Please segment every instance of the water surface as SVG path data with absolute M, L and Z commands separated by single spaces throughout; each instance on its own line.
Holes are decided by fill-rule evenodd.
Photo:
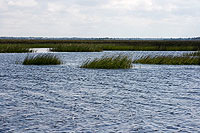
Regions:
M 184 52 L 115 52 L 89 53 L 54 53 L 64 61 L 64 65 L 50 66 L 24 66 L 14 62 L 23 60 L 27 54 L 0 54 L 0 132 L 82 132 L 173 132 L 200 132 L 200 66 L 152 65 L 141 65 L 135 64 L 132 69 L 124 70 L 105 70 L 83 69 L 79 68 L 82 62 L 89 58 L 93 58 L 111 54 L 122 53 L 131 55 L 135 58 L 144 55 L 169 54 L 176 55 Z

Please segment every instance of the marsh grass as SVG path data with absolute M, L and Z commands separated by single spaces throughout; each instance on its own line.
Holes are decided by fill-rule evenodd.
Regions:
M 175 46 L 177 45 L 171 46 L 164 46 L 160 45 L 162 46 L 152 45 L 143 45 L 145 44 L 137 45 L 116 45 L 111 44 L 107 45 L 102 45 L 102 49 L 106 51 L 106 50 L 113 51 L 193 51 L 197 48 L 194 46 Z
M 60 45 L 54 46 L 54 48 L 51 48 L 50 51 L 55 52 L 99 52 L 103 51 L 103 49 L 95 45 L 78 44 L 77 44 L 64 44 Z
M 59 52 L 98 52 L 103 50 L 122 51 L 196 51 L 200 49 L 200 41 L 194 41 L 190 40 L 186 41 L 182 40 L 97 40 L 46 40 L 33 40 L 23 39 L 19 40 L 11 39 L 0 39 L 0 46 L 3 45 L 8 45 L 12 44 L 12 46 L 15 45 L 20 45 L 21 47 L 28 48 L 51 48 L 53 52 L 54 51 Z
M 99 69 L 128 69 L 132 67 L 132 60 L 129 56 L 123 55 L 118 55 L 116 56 L 104 56 L 101 58 L 96 58 L 93 60 L 88 60 L 84 62 L 81 66 L 81 68 Z
M 32 56 L 28 55 L 24 60 L 22 64 L 25 65 L 57 65 L 62 64 L 62 62 L 57 56 L 50 54 L 37 54 L 39 55 Z
M 144 57 L 143 57 L 137 60 L 134 60 L 133 63 L 148 64 L 152 64 L 163 65 L 161 64 L 170 65 L 200 65 L 200 57 L 188 56 L 156 56 L 154 57 L 146 56 Z
M 22 45 L 8 44 L 6 45 L 0 45 L 0 53 L 26 53 L 35 52 L 32 50 L 30 50 L 30 48 L 22 46 Z

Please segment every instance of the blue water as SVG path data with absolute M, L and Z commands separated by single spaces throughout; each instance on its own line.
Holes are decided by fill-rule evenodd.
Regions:
M 200 132 L 200 66 L 146 65 L 134 65 L 132 69 L 124 70 L 104 70 L 82 69 L 78 67 L 88 58 L 102 57 L 100 56 L 121 53 L 121 52 L 103 52 L 101 53 L 55 53 L 63 60 L 64 64 L 55 66 L 24 66 L 14 62 L 23 60 L 27 54 L 0 54 L 0 133 L 8 133 L 13 132 L 17 133 L 28 132 L 86 132 L 90 133 L 97 132 L 150 132 Z M 131 55 L 135 58 L 141 55 L 170 54 L 180 54 L 184 52 L 122 52 Z

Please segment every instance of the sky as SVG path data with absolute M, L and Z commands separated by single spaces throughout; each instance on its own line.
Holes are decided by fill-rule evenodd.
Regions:
M 26 37 L 30 36 L 35 37 L 110 37 L 135 38 L 139 37 L 143 38 L 166 37 L 195 37 L 200 36 L 200 0 L 0 0 L 0 36 L 7 36 Z

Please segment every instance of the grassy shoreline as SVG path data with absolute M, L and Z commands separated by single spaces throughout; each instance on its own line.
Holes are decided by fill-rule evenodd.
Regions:
M 87 45 L 83 44 L 85 45 L 77 44 L 61 44 L 63 45 L 58 45 L 53 48 L 50 48 L 50 51 L 55 52 L 99 52 L 103 51 L 103 49 L 97 46 L 91 45 Z
M 200 49 L 200 41 L 187 41 L 179 40 L 181 41 L 171 40 L 120 40 L 22 40 L 16 40 L 12 39 L 8 40 L 4 39 L 0 39 L 0 49 L 5 49 L 5 47 L 12 47 L 18 45 L 16 46 L 27 48 L 49 48 L 56 52 L 82 52 L 80 51 L 86 52 L 90 52 L 111 51 L 196 51 Z
M 26 47 L 19 45 L 13 44 L 11 45 L 0 45 L 0 53 L 29 53 L 34 52 L 34 51 L 27 47 Z

